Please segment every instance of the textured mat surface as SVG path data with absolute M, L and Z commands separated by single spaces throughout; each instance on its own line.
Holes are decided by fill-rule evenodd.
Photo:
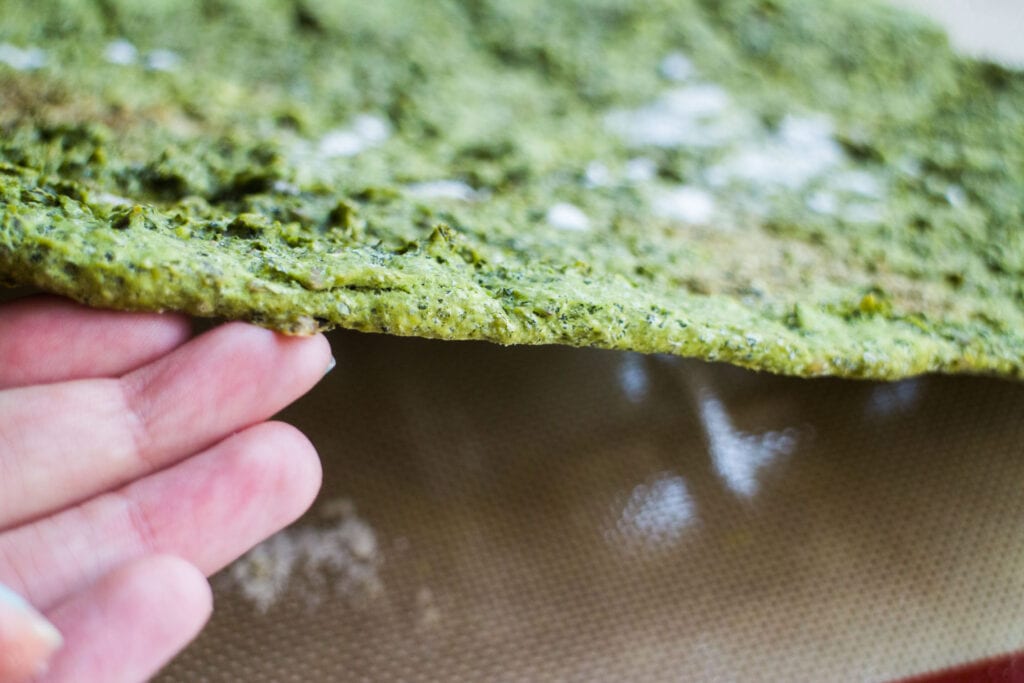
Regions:
M 333 337 L 339 367 L 315 393 L 286 415 L 313 437 L 325 460 L 325 489 L 314 513 L 217 578 L 217 614 L 200 640 L 168 669 L 163 680 L 876 680 L 914 673 L 1015 649 L 1024 643 L 1024 620 L 1018 597 L 1024 589 L 1024 527 L 1013 522 L 1024 512 L 1024 387 L 994 380 L 929 378 L 889 384 L 771 378 L 721 366 L 611 352 L 556 349 L 503 349 L 475 343 L 444 343 L 344 334 Z

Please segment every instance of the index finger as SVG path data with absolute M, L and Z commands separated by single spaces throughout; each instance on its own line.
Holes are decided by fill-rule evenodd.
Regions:
M 288 337 L 243 323 L 228 323 L 195 339 L 156 361 L 118 379 L 98 378 L 0 391 L 0 530 L 85 499 L 172 464 L 210 446 L 231 434 L 263 421 L 303 395 L 322 378 L 331 356 L 327 340 L 321 335 L 306 338 Z
M 136 313 L 91 309 L 68 300 L 46 295 L 28 297 L 0 306 L 0 389 L 80 379 L 119 376 L 143 366 L 170 352 L 191 336 L 190 323 L 185 316 L 174 314 Z

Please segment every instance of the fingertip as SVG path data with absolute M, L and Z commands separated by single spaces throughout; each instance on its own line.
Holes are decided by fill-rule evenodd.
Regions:
M 116 569 L 101 581 L 101 586 L 115 587 L 123 602 L 133 604 L 151 604 L 149 617 L 160 622 L 159 630 L 173 636 L 183 644 L 195 637 L 209 619 L 213 608 L 212 590 L 207 579 L 199 569 L 180 557 L 170 554 L 154 554 L 135 559 Z
M 283 395 L 286 400 L 274 406 L 271 412 L 259 417 L 265 418 L 307 392 L 323 378 L 333 359 L 329 343 L 323 334 L 299 337 L 285 334 L 243 322 L 228 322 L 205 334 L 196 347 L 204 357 L 202 361 L 217 371 L 225 388 L 250 386 L 255 383 L 268 388 L 263 396 Z
M 325 336 L 319 333 L 309 336 L 298 336 L 288 335 L 244 322 L 228 322 L 206 333 L 214 343 L 228 345 L 237 353 L 251 358 L 256 367 L 270 363 L 278 369 L 287 364 L 290 375 L 307 379 L 310 386 L 322 377 L 332 358 L 330 346 Z
M 301 359 L 304 371 L 315 381 L 319 381 L 333 365 L 334 360 L 328 339 L 321 332 L 310 336 L 297 336 L 275 333 L 279 343 L 283 346 L 288 348 L 289 352 L 294 353 Z
M 329 341 L 323 333 L 318 333 L 310 338 L 318 355 L 318 359 L 325 360 L 327 371 L 334 368 L 336 362 Z
M 269 421 L 250 428 L 243 435 L 255 446 L 244 449 L 242 457 L 246 459 L 245 467 L 260 473 L 265 491 L 281 506 L 278 523 L 281 528 L 300 516 L 311 506 L 319 491 L 322 481 L 322 466 L 317 451 L 306 435 L 290 424 L 276 421 Z
M 282 422 L 264 422 L 231 436 L 191 461 L 184 463 L 153 482 L 154 490 L 145 494 L 154 512 L 149 518 L 151 527 L 160 535 L 160 547 L 189 559 L 207 575 L 211 575 L 257 544 L 299 518 L 312 504 L 320 488 L 322 473 L 319 458 L 311 442 L 296 428 Z M 212 525 L 209 532 L 197 534 L 194 524 L 182 524 L 181 515 L 174 515 L 160 502 L 173 491 L 189 505 L 190 515 L 196 522 Z
M 325 374 L 334 367 L 334 360 L 328 339 L 321 332 L 310 336 L 298 336 L 275 333 L 279 344 L 286 349 L 289 354 L 294 354 L 295 358 L 292 360 L 302 369 L 297 369 L 309 384 L 310 388 L 322 379 Z
M 107 574 L 93 585 L 53 611 L 52 617 L 65 633 L 65 647 L 56 654 L 45 677 L 46 681 L 78 681 L 82 680 L 131 681 L 148 679 L 196 636 L 208 620 L 212 610 L 212 594 L 208 581 L 193 565 L 173 555 L 151 555 L 130 561 Z
M 156 585 L 165 594 L 164 603 L 168 608 L 168 613 L 175 609 L 181 616 L 181 628 L 175 629 L 179 636 L 189 641 L 195 637 L 211 617 L 213 606 L 213 594 L 209 582 L 202 572 L 192 564 L 177 556 L 168 554 L 158 554 L 142 558 L 133 563 L 130 568 L 130 576 L 135 585 L 133 589 L 144 595 L 151 593 Z

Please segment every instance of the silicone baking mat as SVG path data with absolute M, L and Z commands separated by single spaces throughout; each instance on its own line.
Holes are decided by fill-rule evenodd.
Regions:
M 312 514 L 216 577 L 216 614 L 203 636 L 165 671 L 164 681 L 413 680 L 877 680 L 912 674 L 1015 650 L 1024 640 L 1024 385 L 997 380 L 931 377 L 890 384 L 780 378 L 678 359 L 560 348 L 510 348 L 339 333 L 332 340 L 339 365 L 321 386 L 284 416 L 309 434 L 324 458 L 325 487 Z

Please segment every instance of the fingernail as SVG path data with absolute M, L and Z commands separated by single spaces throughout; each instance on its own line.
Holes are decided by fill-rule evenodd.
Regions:
M 0 603 L 8 607 L 17 609 L 21 611 L 32 609 L 30 605 L 19 595 L 4 585 L 0 583 Z
M 4 585 L 0 583 L 0 610 L 5 606 L 10 610 L 16 611 L 25 621 L 32 633 L 51 652 L 62 644 L 63 639 L 59 631 L 22 597 Z
M 335 368 L 337 364 L 336 360 L 332 355 L 325 371 L 324 372 L 325 377 L 329 373 Z

